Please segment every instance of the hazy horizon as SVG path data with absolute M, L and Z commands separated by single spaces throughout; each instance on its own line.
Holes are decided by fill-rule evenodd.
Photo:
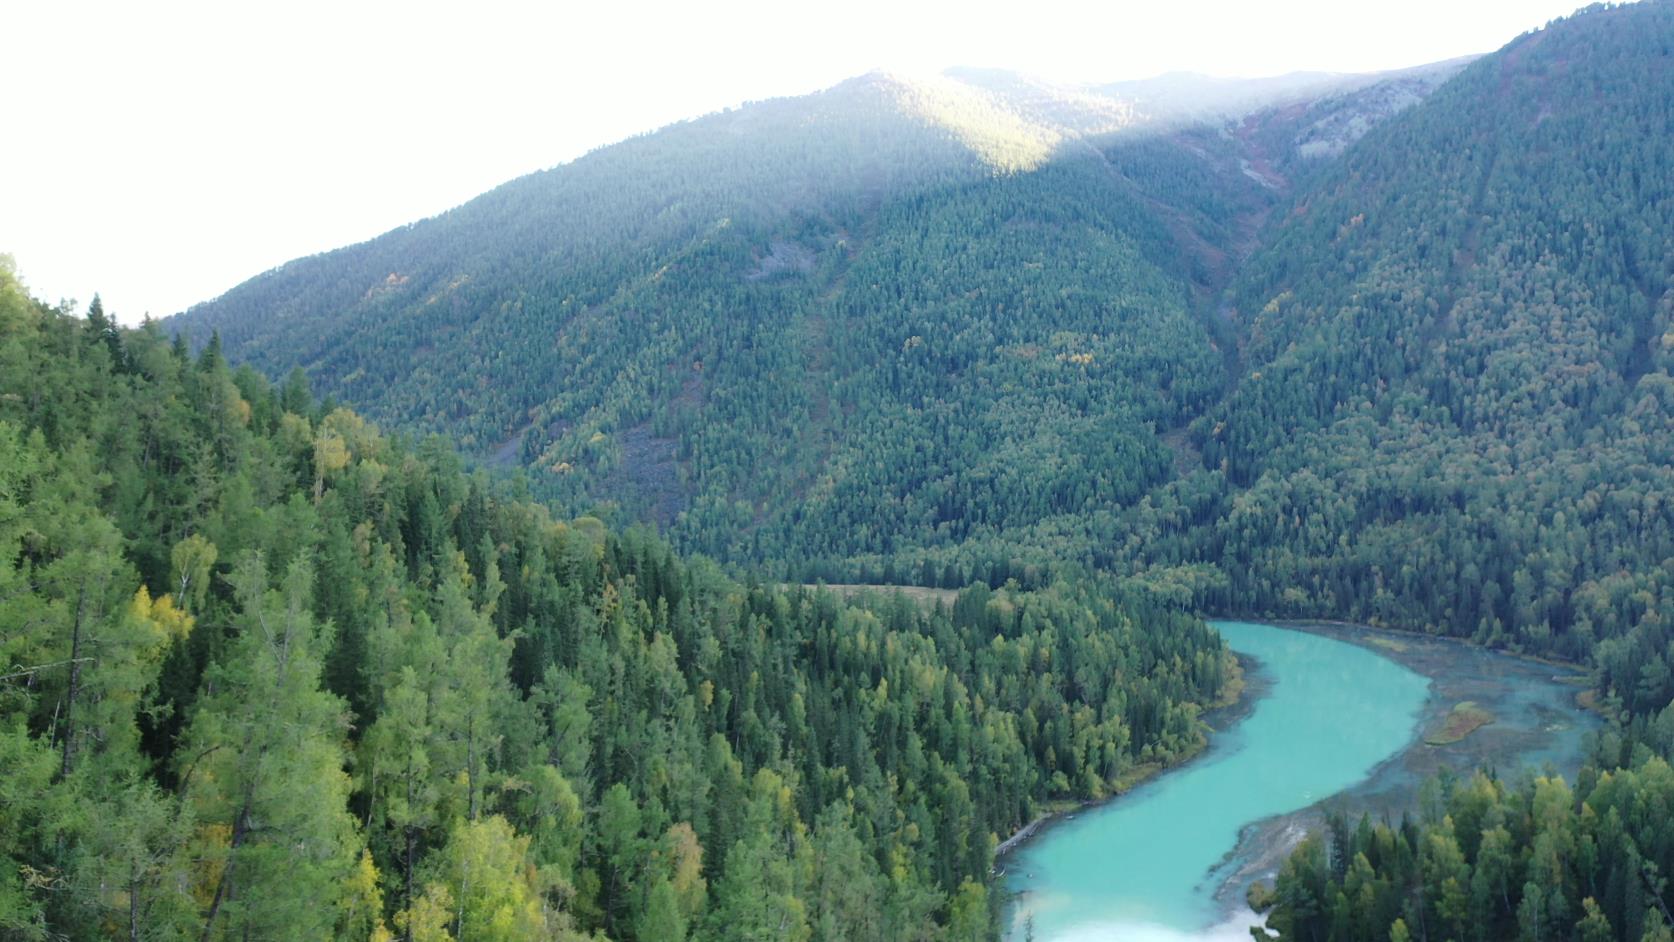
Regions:
M 0 252 L 14 255 L 24 281 L 43 297 L 87 302 L 96 291 L 125 323 L 173 314 L 291 259 L 351 244 L 449 209 L 503 182 L 657 128 L 752 101 L 805 94 L 875 70 L 923 74 L 958 68 L 998 68 L 1073 86 L 1182 72 L 1243 79 L 1301 72 L 1378 72 L 1490 51 L 1576 7 L 1574 0 L 1447 5 L 1435 0 L 1371 10 L 1298 0 L 1255 8 L 1219 1 L 1164 8 L 1129 5 L 1094 11 L 1059 2 L 1013 18 L 1009 7 L 932 4 L 901 10 L 878 3 L 802 12 L 795 19 L 763 1 L 716 6 L 565 11 L 494 4 L 462 15 L 435 8 L 377 4 L 346 9 L 306 4 L 264 13 L 200 3 L 141 9 L 117 5 L 43 6 L 17 14 L 16 35 L 31 40 L 0 67 L 9 87 L 37 89 L 14 103 L 22 129 L 41 144 L 6 159 L 13 190 L 0 223 Z

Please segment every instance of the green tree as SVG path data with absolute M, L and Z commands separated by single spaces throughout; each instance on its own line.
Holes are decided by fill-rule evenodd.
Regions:
M 235 567 L 233 585 L 239 606 L 238 633 L 225 660 L 210 671 L 211 693 L 199 705 L 186 734 L 179 771 L 182 788 L 199 830 L 194 851 L 206 862 L 201 890 L 207 902 L 200 932 L 202 938 L 236 938 L 247 934 L 278 939 L 317 938 L 330 932 L 336 921 L 335 904 L 359 850 L 353 824 L 347 813 L 349 784 L 340 743 L 345 725 L 342 702 L 319 688 L 322 633 L 309 614 L 312 573 L 307 560 L 292 561 L 278 590 L 269 589 L 264 560 L 252 552 Z
M 548 920 L 540 902 L 539 889 L 528 880 L 533 870 L 528 859 L 528 839 L 517 836 L 505 819 L 492 814 L 478 820 L 459 820 L 427 871 L 425 903 L 408 913 L 409 926 L 428 905 L 439 911 L 451 911 L 451 938 L 487 942 L 513 942 L 547 936 Z

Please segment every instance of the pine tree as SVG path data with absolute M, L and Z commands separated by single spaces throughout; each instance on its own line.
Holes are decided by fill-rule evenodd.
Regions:
M 196 851 L 207 863 L 200 888 L 208 902 L 198 934 L 202 940 L 251 936 L 278 939 L 314 939 L 330 933 L 336 921 L 336 905 L 360 849 L 347 808 L 349 788 L 341 745 L 345 724 L 342 701 L 320 689 L 320 656 L 325 640 L 309 614 L 312 573 L 307 559 L 292 561 L 279 590 L 269 590 L 263 557 L 252 552 L 235 567 L 233 585 L 240 610 L 236 636 L 225 660 L 213 668 L 207 681 L 214 692 L 200 702 L 184 740 L 179 771 L 182 788 L 198 826 Z

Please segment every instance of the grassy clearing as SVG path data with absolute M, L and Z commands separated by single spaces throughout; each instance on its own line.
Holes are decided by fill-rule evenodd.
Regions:
M 1461 741 L 1477 729 L 1495 721 L 1495 716 L 1472 701 L 1464 701 L 1454 706 L 1440 725 L 1426 734 L 1424 741 L 1431 746 L 1447 745 Z
M 1598 690 L 1590 688 L 1576 693 L 1575 702 L 1580 708 L 1606 718 L 1610 717 L 1610 712 L 1601 701 Z

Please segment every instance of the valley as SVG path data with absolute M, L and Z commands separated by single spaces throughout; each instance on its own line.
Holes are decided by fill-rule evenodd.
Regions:
M 999 69 L 872 73 L 679 121 L 514 179 L 438 215 L 268 270 L 172 316 L 128 326 L 102 303 L 42 298 L 0 254 L 0 940 L 496 942 L 971 942 L 1218 937 L 1289 942 L 1674 942 L 1674 89 L 1674 0 L 1591 6 L 1474 55 L 1394 71 L 1062 84 Z M 457 143 L 472 109 L 461 108 L 414 147 Z

